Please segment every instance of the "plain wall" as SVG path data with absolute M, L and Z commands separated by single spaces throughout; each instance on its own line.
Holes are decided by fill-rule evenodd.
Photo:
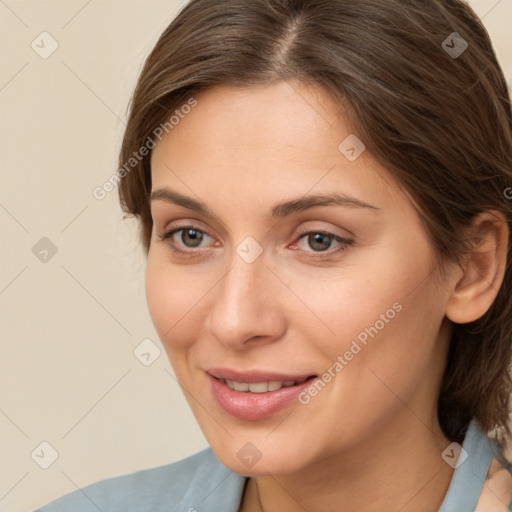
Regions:
M 161 348 L 147 311 L 144 292 L 144 256 L 138 244 L 136 225 L 122 218 L 115 189 L 100 201 L 91 193 L 114 173 L 126 115 L 127 104 L 143 60 L 182 3 L 175 1 L 84 1 L 0 1 L 0 225 L 2 229 L 0 269 L 1 350 L 0 355 L 0 436 L 1 442 L 0 511 L 19 512 L 29 511 L 59 496 L 101 479 L 177 460 L 208 446 L 174 378 L 164 350 L 149 367 L 134 356 L 133 350 L 147 337 Z M 486 24 L 509 82 L 512 77 L 512 0 L 475 0 L 470 2 Z M 59 456 L 46 470 L 41 467 L 52 453 L 42 442 L 50 443 Z M 54 44 L 45 31 L 59 44 L 57 50 L 47 58 L 40 57 Z

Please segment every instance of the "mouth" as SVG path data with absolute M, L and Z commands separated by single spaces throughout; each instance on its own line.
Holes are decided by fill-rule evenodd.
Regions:
M 271 391 L 276 391 L 284 387 L 291 387 L 299 385 L 306 381 L 315 377 L 314 375 L 309 377 L 306 377 L 299 380 L 288 380 L 282 381 L 274 380 L 258 382 L 243 382 L 220 378 L 218 380 L 227 386 L 228 388 L 238 392 L 249 393 L 265 393 Z
M 258 420 L 270 417 L 284 408 L 294 404 L 298 405 L 298 397 L 317 377 L 317 375 L 288 375 L 264 372 L 242 373 L 225 370 L 208 370 L 207 375 L 210 382 L 210 389 L 216 401 L 225 412 L 237 418 L 247 420 Z

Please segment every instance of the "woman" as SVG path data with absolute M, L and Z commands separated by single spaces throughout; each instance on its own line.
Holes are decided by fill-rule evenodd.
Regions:
M 262 511 L 498 511 L 511 510 L 512 479 L 505 453 L 510 441 L 509 412 L 512 323 L 511 221 L 512 217 L 512 116 L 507 86 L 486 32 L 472 10 L 463 1 L 333 0 L 192 0 L 163 33 L 144 66 L 133 97 L 120 157 L 119 190 L 123 211 L 140 219 L 142 242 L 147 254 L 146 288 L 149 311 L 188 402 L 211 447 L 182 461 L 99 482 L 44 507 L 40 511 Z

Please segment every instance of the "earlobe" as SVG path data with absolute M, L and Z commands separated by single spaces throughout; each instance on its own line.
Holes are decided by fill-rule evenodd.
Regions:
M 480 213 L 471 224 L 468 233 L 472 241 L 473 250 L 464 257 L 462 265 L 462 276 L 458 273 L 454 282 L 451 293 L 446 306 L 446 315 L 452 322 L 462 324 L 471 322 L 480 318 L 488 311 L 496 297 L 503 281 L 506 266 L 509 230 L 506 220 L 500 212 L 494 211 Z

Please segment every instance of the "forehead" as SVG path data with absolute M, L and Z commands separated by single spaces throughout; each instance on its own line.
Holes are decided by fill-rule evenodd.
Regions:
M 237 87 L 226 85 L 220 85 L 207 89 L 196 97 L 197 105 L 173 127 L 169 133 L 164 135 L 164 139 L 174 139 L 175 143 L 186 143 L 191 136 L 202 143 L 201 150 L 229 150 L 233 153 L 251 147 L 257 148 L 260 153 L 266 149 L 270 151 L 292 149 L 296 151 L 306 151 L 323 140 L 326 145 L 332 142 L 326 139 L 326 134 L 330 129 L 339 108 L 323 89 L 313 84 L 294 83 L 281 81 L 266 86 L 250 87 Z M 154 155 L 160 151 L 155 149 Z
M 308 192 L 342 191 L 382 207 L 390 201 L 396 201 L 398 190 L 391 175 L 365 149 L 356 160 L 348 159 L 342 143 L 346 140 L 358 144 L 343 108 L 322 87 L 312 84 L 277 82 L 267 86 L 238 88 L 226 85 L 212 87 L 195 97 L 197 105 L 181 118 L 156 146 L 151 155 L 153 189 L 168 186 L 188 193 L 186 184 L 199 194 L 217 192 L 247 198 L 263 195 L 269 198 L 282 195 L 285 190 L 294 195 L 302 195 Z

